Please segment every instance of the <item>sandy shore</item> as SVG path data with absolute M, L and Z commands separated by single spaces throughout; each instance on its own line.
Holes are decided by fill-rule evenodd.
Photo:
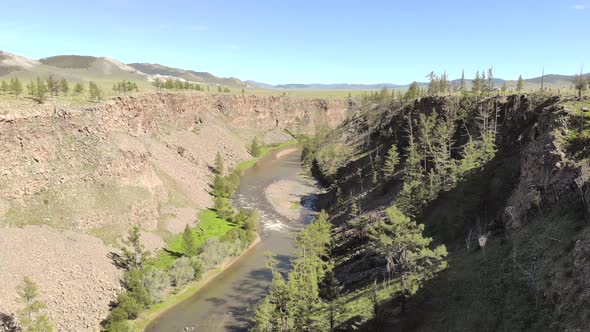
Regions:
M 301 198 L 315 192 L 315 188 L 311 185 L 307 185 L 297 181 L 287 180 L 279 180 L 265 188 L 265 194 L 266 198 L 276 211 L 280 214 L 292 220 L 299 220 L 308 218 L 314 212 L 301 206 Z

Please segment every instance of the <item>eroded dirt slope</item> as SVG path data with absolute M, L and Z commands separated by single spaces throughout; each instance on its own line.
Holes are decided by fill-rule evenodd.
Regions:
M 15 312 L 16 283 L 25 275 L 30 275 L 38 282 L 52 319 L 61 331 L 79 331 L 96 330 L 118 288 L 118 272 L 112 267 L 106 255 L 132 225 L 139 225 L 144 231 L 148 247 L 157 249 L 169 235 L 183 230 L 185 224 L 197 222 L 197 211 L 211 205 L 210 186 L 212 176 L 211 169 L 216 153 L 221 153 L 228 168 L 251 157 L 246 145 L 257 134 L 270 144 L 291 139 L 289 133 L 310 132 L 319 124 L 336 125 L 344 118 L 347 106 L 345 100 L 337 100 L 204 94 L 200 93 L 151 93 L 138 96 L 119 97 L 94 107 L 64 108 L 47 105 L 31 110 L 1 110 L 0 122 L 0 238 L 3 242 L 0 257 L 0 280 L 9 280 L 0 284 L 0 312 Z M 31 247 L 26 249 L 17 249 L 27 244 Z M 77 268 L 74 275 L 68 267 Z M 76 320 L 76 314 L 86 318 Z

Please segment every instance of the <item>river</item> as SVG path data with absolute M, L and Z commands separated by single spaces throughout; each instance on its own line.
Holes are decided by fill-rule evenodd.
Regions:
M 292 146 L 279 150 L 271 151 L 255 165 L 243 172 L 240 185 L 231 203 L 237 208 L 256 208 L 261 214 L 261 242 L 237 261 L 202 288 L 193 296 L 170 309 L 151 322 L 145 331 L 154 332 L 198 331 L 247 331 L 250 320 L 254 314 L 256 305 L 264 296 L 272 278 L 270 271 L 264 267 L 265 251 L 271 251 L 276 254 L 279 262 L 279 269 L 286 273 L 290 267 L 290 258 L 294 251 L 293 243 L 295 235 L 311 218 L 314 207 L 316 188 L 308 181 L 300 177 L 302 170 L 300 161 L 301 150 Z

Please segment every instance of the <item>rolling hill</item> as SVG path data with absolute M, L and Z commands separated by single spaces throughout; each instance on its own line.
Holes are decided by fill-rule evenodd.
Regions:
M 75 55 L 59 55 L 36 60 L 6 52 L 0 50 L 0 79 L 12 77 L 18 77 L 29 79 L 39 76 L 45 77 L 52 74 L 74 81 L 86 80 L 112 81 L 124 79 L 129 80 L 144 81 L 146 85 L 156 77 L 164 79 L 179 79 L 201 84 L 227 86 L 233 88 L 263 89 L 270 90 L 377 90 L 382 88 L 406 90 L 410 84 L 395 84 L 389 83 L 367 84 L 342 83 L 326 84 L 316 83 L 306 84 L 296 83 L 275 85 L 249 80 L 244 81 L 233 77 L 226 78 L 216 76 L 210 73 L 171 67 L 158 64 L 144 63 L 137 63 L 125 64 L 113 58 Z M 543 78 L 545 87 L 556 89 L 570 88 L 574 79 L 574 75 L 546 74 Z M 525 79 L 525 90 L 539 88 L 541 83 L 541 77 Z M 494 84 L 498 88 L 505 83 L 509 89 L 515 89 L 517 80 L 506 80 L 495 77 Z M 469 76 L 466 80 L 466 88 L 470 89 L 472 80 Z M 460 84 L 460 79 L 450 81 L 454 84 Z M 417 82 L 422 87 L 429 85 L 424 82 Z M 590 74 L 585 74 L 586 79 L 590 79 Z

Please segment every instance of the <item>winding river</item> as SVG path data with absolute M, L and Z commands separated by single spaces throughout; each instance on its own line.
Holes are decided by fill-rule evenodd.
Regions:
M 280 269 L 285 273 L 290 267 L 289 262 L 294 250 L 293 241 L 298 230 L 311 219 L 314 206 L 316 189 L 313 184 L 299 177 L 302 171 L 300 160 L 301 150 L 292 146 L 283 149 L 271 151 L 254 166 L 243 172 L 240 185 L 231 203 L 237 208 L 256 208 L 261 214 L 261 242 L 201 289 L 193 296 L 173 307 L 161 315 L 148 326 L 146 331 L 153 332 L 200 331 L 247 331 L 250 320 L 254 313 L 257 304 L 264 296 L 272 278 L 271 273 L 264 266 L 265 252 L 270 250 L 277 255 Z

